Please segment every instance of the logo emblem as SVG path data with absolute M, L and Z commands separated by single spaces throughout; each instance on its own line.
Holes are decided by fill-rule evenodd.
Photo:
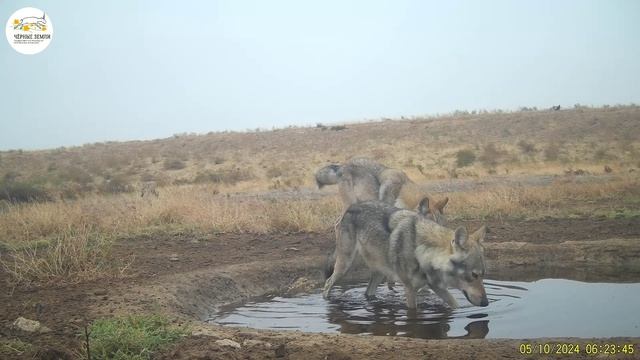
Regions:
M 12 47 L 20 53 L 29 55 L 38 53 L 46 49 L 53 37 L 53 25 L 48 15 L 43 11 L 37 8 L 25 7 L 13 13 L 7 22 L 6 31 L 7 40 Z

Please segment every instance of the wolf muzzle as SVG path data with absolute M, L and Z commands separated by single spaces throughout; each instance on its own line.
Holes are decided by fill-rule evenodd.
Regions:
M 485 307 L 489 305 L 488 297 L 487 297 L 486 293 L 483 293 L 481 298 L 479 302 L 476 300 L 472 300 L 472 298 L 471 298 L 466 290 L 462 290 L 463 293 L 468 301 L 474 305 L 477 306 Z

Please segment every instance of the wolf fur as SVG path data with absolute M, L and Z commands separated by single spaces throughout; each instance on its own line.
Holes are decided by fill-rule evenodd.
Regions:
M 363 157 L 355 157 L 342 164 L 332 164 L 319 169 L 316 173 L 316 182 L 319 188 L 329 185 L 338 184 L 340 196 L 346 208 L 355 203 L 366 201 L 379 200 L 395 207 L 415 210 L 423 198 L 428 197 L 431 211 L 434 216 L 440 216 L 448 202 L 448 198 L 436 201 L 427 193 L 416 184 L 401 170 L 390 168 L 374 160 Z
M 446 225 L 446 218 L 443 213 L 448 202 L 448 198 L 436 201 L 415 183 L 409 179 L 407 175 L 400 170 L 390 168 L 374 160 L 364 157 L 353 157 L 342 165 L 332 164 L 319 169 L 315 176 L 317 185 L 320 189 L 325 186 L 338 184 L 340 197 L 346 210 L 350 205 L 365 201 L 372 201 L 379 200 L 399 208 L 413 209 L 426 203 L 429 208 L 429 212 L 434 221 L 442 225 Z M 330 276 L 328 272 L 337 257 L 335 251 L 328 257 L 325 275 Z M 388 288 L 393 291 L 393 282 L 388 282 Z M 336 231 L 342 218 L 336 222 Z M 430 201 L 421 202 L 425 197 Z
M 423 204 L 418 212 L 396 208 L 380 201 L 368 201 L 351 205 L 347 210 L 338 225 L 336 237 L 336 257 L 333 269 L 325 283 L 323 295 L 327 299 L 332 286 L 347 273 L 358 253 L 373 272 L 366 290 L 366 296 L 374 296 L 376 289 L 385 277 L 401 281 L 405 287 L 407 305 L 411 310 L 417 307 L 416 293 L 420 288 L 428 286 L 451 307 L 458 307 L 457 302 L 447 289 L 451 287 L 460 289 L 471 304 L 479 306 L 488 306 L 488 300 L 482 281 L 485 273 L 484 250 L 482 245 L 486 232 L 486 226 L 469 235 L 464 227 L 451 230 L 434 222 L 428 204 Z

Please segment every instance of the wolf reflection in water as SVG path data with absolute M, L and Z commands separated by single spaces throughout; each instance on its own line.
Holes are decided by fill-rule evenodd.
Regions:
M 456 317 L 454 310 L 444 305 L 429 305 L 429 309 L 421 309 L 414 311 L 403 306 L 401 298 L 388 299 L 387 295 L 395 298 L 397 294 L 385 294 L 381 297 L 363 304 L 353 299 L 346 300 L 338 299 L 331 301 L 327 308 L 327 322 L 338 325 L 340 333 L 355 334 L 370 334 L 380 336 L 402 336 L 427 339 L 470 338 L 478 339 L 485 338 L 489 331 L 489 320 L 482 320 L 487 314 L 479 313 L 468 316 L 469 321 L 464 327 L 465 335 L 450 334 L 451 328 L 450 322 Z

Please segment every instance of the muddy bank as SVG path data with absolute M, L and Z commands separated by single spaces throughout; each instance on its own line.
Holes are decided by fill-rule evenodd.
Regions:
M 488 272 L 487 277 L 499 280 L 510 280 L 531 281 L 543 278 L 563 278 L 591 282 L 640 282 L 640 239 L 608 239 L 606 240 L 578 241 L 570 241 L 553 244 L 540 244 L 521 242 L 488 243 L 485 250 Z
M 478 339 L 460 340 L 427 340 L 397 337 L 366 336 L 335 334 L 314 334 L 291 332 L 258 331 L 244 328 L 215 328 L 195 329 L 195 335 L 186 339 L 170 349 L 156 356 L 160 359 L 305 359 L 313 360 L 400 359 L 450 359 L 473 360 L 560 358 L 581 359 L 606 358 L 617 359 L 638 359 L 640 338 L 581 339 L 573 338 L 550 338 L 517 340 L 499 339 L 482 340 Z M 587 354 L 586 347 L 593 344 L 600 345 L 601 350 L 608 344 L 624 345 L 631 344 L 635 346 L 634 353 L 615 356 L 600 354 Z M 556 353 L 566 349 L 566 345 L 579 346 L 581 352 L 568 354 Z M 226 339 L 236 342 L 241 347 L 237 348 L 219 345 L 216 341 Z M 531 354 L 521 354 L 521 349 L 526 352 L 526 345 L 531 345 Z M 540 354 L 543 350 L 550 353 Z
M 164 354 L 165 358 L 198 358 L 207 356 L 214 359 L 252 358 L 257 359 L 275 357 L 274 349 L 261 350 L 252 345 L 243 346 L 238 350 L 218 346 L 211 339 L 231 337 L 241 342 L 246 334 L 251 333 L 251 338 L 267 340 L 274 345 L 285 344 L 285 355 L 291 358 L 328 358 L 376 359 L 396 358 L 397 353 L 412 358 L 446 357 L 457 358 L 480 358 L 477 354 L 486 354 L 486 358 L 521 358 L 518 348 L 520 341 L 453 340 L 435 341 L 339 335 L 316 335 L 282 332 L 242 330 L 206 325 L 199 322 L 220 305 L 242 301 L 254 296 L 287 291 L 300 278 L 309 279 L 295 286 L 318 286 L 322 283 L 321 270 L 328 252 L 333 248 L 334 240 L 330 233 L 306 234 L 190 234 L 156 235 L 122 240 L 112 248 L 117 257 L 134 259 L 126 277 L 74 284 L 27 288 L 3 286 L 0 290 L 0 338 L 18 338 L 31 343 L 37 348 L 72 350 L 82 345 L 77 336 L 83 325 L 99 317 L 145 312 L 167 314 L 178 322 L 186 322 L 210 334 L 189 337 Z M 594 223 L 593 227 L 581 226 L 570 219 L 566 222 L 550 220 L 533 222 L 520 221 L 489 224 L 492 231 L 487 242 L 488 277 L 500 280 L 530 280 L 546 277 L 562 277 L 586 281 L 640 281 L 640 247 L 639 224 L 630 220 L 611 220 Z M 39 320 L 53 331 L 47 334 L 30 335 L 10 330 L 10 324 L 19 316 Z M 546 231 L 548 235 L 542 238 L 521 236 Z M 368 274 L 364 271 L 355 271 L 352 277 L 364 279 Z M 0 281 L 4 286 L 9 274 L 0 269 Z
M 280 259 L 219 266 L 210 266 L 191 271 L 158 277 L 148 284 L 129 284 L 123 287 L 116 286 L 109 291 L 111 297 L 109 303 L 100 303 L 96 311 L 103 313 L 116 313 L 136 304 L 141 305 L 150 300 L 165 311 L 204 321 L 219 306 L 241 302 L 253 297 L 269 294 L 278 294 L 320 287 L 324 281 L 322 271 L 327 255 L 321 254 L 306 256 L 299 250 L 287 251 Z M 489 279 L 530 281 L 545 278 L 562 278 L 584 281 L 623 282 L 640 282 L 640 241 L 633 239 L 609 239 L 593 241 L 574 241 L 552 244 L 537 244 L 518 242 L 487 243 L 485 247 Z M 369 275 L 365 265 L 358 262 L 345 281 L 367 280 Z M 304 279 L 303 285 L 295 284 L 298 279 Z
M 486 223 L 489 229 L 487 242 L 522 242 L 538 244 L 550 244 L 571 241 L 582 241 L 601 240 L 617 238 L 630 239 L 640 239 L 640 217 L 634 218 L 624 218 L 618 219 L 598 218 L 562 219 L 518 220 L 513 219 L 505 221 L 494 220 L 484 221 L 453 221 L 450 226 L 466 225 L 469 229 L 475 229 Z
M 426 340 L 395 337 L 364 336 L 341 334 L 316 334 L 221 327 L 222 326 L 196 324 L 192 336 L 160 355 L 162 359 L 186 359 L 197 358 L 230 359 L 298 358 L 313 359 L 367 359 L 428 358 L 477 359 L 522 358 L 521 347 L 531 343 L 534 353 L 530 357 L 537 358 L 536 351 L 547 351 L 545 346 L 558 353 L 543 354 L 549 358 L 571 357 L 579 359 L 594 358 L 584 350 L 590 344 L 635 344 L 637 355 L 627 355 L 623 358 L 637 358 L 639 338 L 590 339 L 560 338 L 521 340 L 500 339 L 478 340 Z M 570 242 L 554 244 L 533 244 L 518 242 L 493 243 L 487 244 L 488 261 L 495 278 L 507 279 L 527 277 L 531 280 L 549 277 L 563 277 L 591 281 L 640 281 L 640 242 L 635 240 L 612 239 L 599 241 Z M 309 278 L 312 284 L 319 287 L 323 281 L 318 267 L 324 264 L 324 255 L 293 259 L 276 264 L 258 262 L 239 266 L 230 266 L 215 272 L 202 271 L 172 280 L 182 280 L 183 284 L 174 288 L 176 305 L 172 307 L 183 316 L 195 316 L 201 319 L 223 303 L 243 301 L 248 297 L 273 293 L 304 291 L 291 286 L 301 277 Z M 578 345 L 583 352 L 562 355 L 561 344 Z M 367 272 L 361 267 L 353 272 L 350 280 L 367 278 Z M 218 345 L 214 340 L 231 340 L 241 344 L 239 348 Z

